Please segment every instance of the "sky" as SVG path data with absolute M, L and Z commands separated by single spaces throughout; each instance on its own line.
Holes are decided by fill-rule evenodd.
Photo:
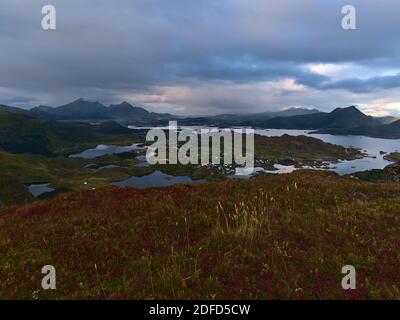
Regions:
M 86 99 L 109 104 L 125 101 L 152 111 L 189 115 L 204 115 L 226 113 L 251 113 L 280 110 L 293 107 L 317 108 L 322 111 L 330 111 L 337 107 L 356 105 L 365 112 L 373 116 L 400 115 L 400 37 L 399 30 L 400 0 L 367 1 L 363 0 L 200 0 L 45 0 L 0 0 L 0 103 L 27 108 L 39 105 L 59 106 L 81 97 Z M 45 31 L 41 25 L 43 6 L 49 4 L 56 8 L 57 29 Z M 342 7 L 349 4 L 356 8 L 357 30 L 342 29 Z

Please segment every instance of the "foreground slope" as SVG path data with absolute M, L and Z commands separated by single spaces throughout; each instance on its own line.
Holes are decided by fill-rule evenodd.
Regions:
M 377 298 L 399 299 L 400 295 L 399 251 L 400 243 L 400 185 L 370 184 L 324 172 L 299 171 L 289 175 L 259 177 L 248 181 L 227 181 L 194 186 L 179 186 L 143 190 L 111 188 L 61 195 L 53 199 L 0 210 L 0 268 L 1 272 L 0 298 L 110 298 L 207 298 L 315 299 L 330 298 L 348 299 Z M 57 272 L 57 290 L 41 291 L 41 267 L 48 264 L 55 265 Z M 341 268 L 349 264 L 357 268 L 357 291 L 344 291 L 341 287 Z

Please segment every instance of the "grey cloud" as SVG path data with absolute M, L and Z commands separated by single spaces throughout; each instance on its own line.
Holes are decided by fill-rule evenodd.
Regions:
M 394 75 L 384 76 L 378 77 L 374 77 L 367 79 L 362 79 L 354 78 L 323 84 L 319 87 L 322 89 L 343 89 L 351 91 L 355 93 L 362 93 L 371 92 L 375 91 L 379 89 L 391 89 L 400 87 L 400 73 Z
M 53 32 L 45 32 L 40 28 L 41 7 L 49 1 L 39 0 L 21 1 L 1 0 L 0 5 L 0 39 L 2 46 L 0 53 L 0 102 L 14 102 L 19 105 L 40 104 L 60 104 L 81 96 L 106 102 L 116 102 L 122 97 L 138 94 L 155 94 L 159 88 L 171 86 L 193 87 L 197 85 L 227 83 L 241 85 L 292 78 L 312 91 L 316 89 L 322 91 L 341 88 L 354 92 L 364 92 L 374 89 L 384 89 L 400 86 L 396 79 L 371 79 L 367 81 L 352 79 L 335 82 L 328 78 L 306 70 L 301 66 L 308 63 L 328 63 L 351 62 L 368 66 L 399 68 L 398 15 L 400 11 L 400 3 L 396 0 L 381 0 L 379 4 L 360 0 L 351 1 L 358 11 L 358 31 L 345 31 L 340 27 L 341 9 L 349 1 L 291 0 L 270 1 L 260 0 L 205 0 L 199 1 L 177 0 L 89 0 L 81 1 L 51 0 L 57 9 L 58 29 Z M 234 104 L 221 93 L 212 99 L 194 97 L 185 99 L 185 107 L 196 109 L 219 106 L 228 108 Z M 256 108 L 257 98 L 249 104 L 244 96 L 239 100 L 246 109 Z M 302 102 L 309 104 L 312 98 L 308 98 Z M 281 103 L 292 103 L 292 98 Z

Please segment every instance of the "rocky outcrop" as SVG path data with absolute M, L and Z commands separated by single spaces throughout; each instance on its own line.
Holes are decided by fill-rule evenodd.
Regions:
M 384 168 L 384 174 L 385 180 L 389 181 L 390 182 L 400 183 L 400 162 L 396 162 L 398 163 L 391 164 Z

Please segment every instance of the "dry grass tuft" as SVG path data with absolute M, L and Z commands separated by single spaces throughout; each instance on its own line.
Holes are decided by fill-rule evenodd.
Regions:
M 251 201 L 241 201 L 234 205 L 233 211 L 226 211 L 219 200 L 217 206 L 218 218 L 215 229 L 215 234 L 220 235 L 232 236 L 239 239 L 251 242 L 255 241 L 270 233 L 271 202 L 274 200 L 262 191 L 260 194 L 255 195 Z

